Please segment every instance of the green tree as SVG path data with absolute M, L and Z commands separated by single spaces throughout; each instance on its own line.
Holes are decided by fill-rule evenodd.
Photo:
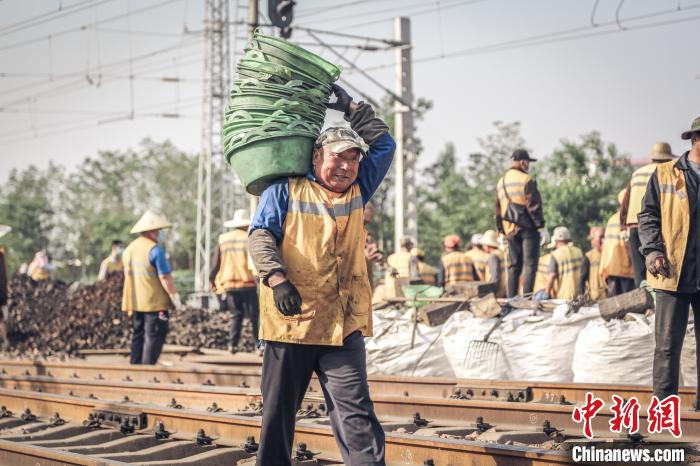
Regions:
M 578 142 L 565 139 L 560 140 L 560 144 L 544 162 L 535 165 L 538 175 L 538 186 L 542 195 L 546 222 L 550 230 L 559 225 L 566 225 L 571 232 L 575 243 L 586 248 L 589 226 L 604 226 L 609 218 L 618 208 L 617 195 L 626 185 L 632 172 L 629 155 L 620 153 L 614 143 L 605 143 L 598 132 L 594 131 L 580 137 Z
M 11 274 L 18 269 L 21 263 L 30 261 L 36 252 L 43 248 L 48 248 L 51 254 L 50 240 L 54 224 L 54 208 L 52 204 L 52 200 L 56 187 L 63 175 L 62 169 L 51 163 L 45 171 L 33 166 L 21 171 L 14 169 L 10 172 L 8 179 L 0 189 L 0 223 L 10 225 L 13 229 L 11 233 L 2 238 L 2 242 L 8 246 L 8 269 Z

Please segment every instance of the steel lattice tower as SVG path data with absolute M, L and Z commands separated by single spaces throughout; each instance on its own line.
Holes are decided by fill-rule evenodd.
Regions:
M 210 268 L 212 230 L 215 213 L 213 209 L 216 204 L 219 215 L 219 226 L 223 225 L 223 220 L 231 216 L 233 209 L 233 177 L 223 158 L 222 127 L 230 80 L 229 9 L 229 0 L 205 0 L 205 22 L 204 26 L 205 42 L 205 57 L 202 124 L 202 150 L 199 157 L 198 179 L 197 216 L 195 269 L 195 293 L 209 293 L 208 285 Z M 221 187 L 213 192 L 213 186 Z M 213 198 L 219 202 L 213 203 Z

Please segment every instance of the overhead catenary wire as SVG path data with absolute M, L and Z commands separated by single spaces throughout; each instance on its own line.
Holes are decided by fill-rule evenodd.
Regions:
M 86 30 L 91 28 L 94 26 L 107 23 L 156 9 L 180 0 L 165 0 L 153 5 L 146 6 L 136 10 L 120 14 L 81 25 L 60 31 L 51 33 L 52 38 L 60 37 L 69 34 Z M 46 40 L 47 36 L 42 34 L 42 36 L 24 40 L 0 47 L 0 51 L 4 51 Z
M 97 5 L 110 2 L 115 0 L 85 0 L 83 1 L 59 10 L 45 13 L 8 25 L 0 27 L 0 36 L 7 35 L 22 30 L 52 21 L 59 18 L 74 14 L 93 7 Z

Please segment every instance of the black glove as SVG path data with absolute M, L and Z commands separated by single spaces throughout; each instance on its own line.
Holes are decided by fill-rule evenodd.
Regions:
M 301 309 L 302 299 L 296 287 L 288 280 L 287 280 L 272 287 L 274 302 L 279 312 L 286 316 L 293 316 L 301 313 Z
M 335 102 L 330 103 L 326 104 L 327 108 L 339 111 L 346 114 L 353 99 L 344 89 L 336 84 L 332 84 L 332 90 L 337 99 Z
M 653 251 L 646 256 L 645 264 L 647 269 L 650 274 L 656 278 L 660 275 L 665 278 L 671 278 L 671 273 L 668 260 L 662 252 L 658 251 Z M 661 261 L 657 261 L 660 257 Z

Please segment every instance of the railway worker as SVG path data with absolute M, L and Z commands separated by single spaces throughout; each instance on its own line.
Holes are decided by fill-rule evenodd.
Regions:
M 247 228 L 250 224 L 250 217 L 247 210 L 239 209 L 234 212 L 234 217 L 224 223 L 224 227 L 232 230 L 220 235 L 214 252 L 213 265 L 210 275 L 210 282 L 212 290 L 217 294 L 224 310 L 232 311 L 232 326 L 230 336 L 229 350 L 232 354 L 237 352 L 242 328 L 243 319 L 246 315 L 252 324 L 254 337 L 258 339 L 259 305 L 254 274 L 249 260 Z
M 486 281 L 486 273 L 489 254 L 484 251 L 482 244 L 483 235 L 479 233 L 472 235 L 470 241 L 469 250 L 464 253 L 471 259 L 476 276 L 475 279 L 479 281 Z
M 652 162 L 634 171 L 629 182 L 621 210 L 621 217 L 622 229 L 626 231 L 625 235 L 628 239 L 627 245 L 635 276 L 635 286 L 639 287 L 646 274 L 645 262 L 640 250 L 640 242 L 638 226 L 638 215 L 641 210 L 643 197 L 646 191 L 647 185 L 658 164 L 673 160 L 677 157 L 672 153 L 670 145 L 666 142 L 656 142 L 653 146 L 649 156 Z
M 368 231 L 365 243 L 365 256 L 370 284 L 373 293 L 375 289 L 375 283 L 374 272 L 375 266 L 383 266 L 385 263 L 385 259 L 384 252 L 379 249 L 377 242 L 372 235 Z M 365 228 L 373 219 L 373 204 L 369 202 L 365 205 L 363 221 Z
M 561 226 L 554 229 L 550 246 L 555 249 L 551 254 L 552 258 L 550 262 L 547 284 L 547 293 L 552 298 L 572 300 L 584 292 L 587 279 L 588 260 L 580 249 L 572 244 L 572 240 L 568 228 Z
M 169 310 L 174 308 L 179 310 L 183 308 L 164 249 L 161 243 L 165 240 L 164 229 L 173 227 L 169 222 L 154 212 L 147 210 L 134 226 L 129 233 L 140 235 L 129 244 L 123 252 L 124 276 L 124 284 L 122 300 L 122 310 L 128 312 L 132 321 L 132 339 L 130 360 L 132 364 L 156 364 L 162 349 L 169 327 Z
M 488 256 L 484 282 L 496 283 L 496 290 L 495 294 L 497 298 L 502 298 L 506 297 L 506 290 L 507 282 L 505 253 L 499 248 L 498 233 L 494 230 L 488 230 L 482 235 L 481 242 L 485 252 Z
M 448 235 L 443 240 L 443 246 L 445 254 L 441 258 L 438 269 L 438 282 L 439 286 L 446 287 L 462 282 L 468 282 L 475 281 L 475 273 L 473 264 L 471 258 L 460 250 L 461 238 L 456 235 Z
M 411 249 L 411 254 L 416 260 L 417 273 L 418 279 L 414 281 L 422 284 L 437 285 L 437 269 L 425 262 L 425 253 L 422 249 L 416 248 Z
M 322 385 L 334 434 L 345 465 L 384 465 L 384 433 L 374 411 L 367 384 L 366 357 L 363 337 L 372 335 L 371 295 L 364 253 L 365 233 L 363 222 L 363 209 L 386 175 L 393 158 L 395 143 L 385 123 L 377 117 L 369 104 L 355 102 L 341 86 L 333 85 L 337 100 L 328 107 L 342 112 L 352 129 L 334 127 L 326 129 L 317 139 L 314 147 L 311 171 L 305 176 L 280 179 L 264 190 L 249 232 L 251 256 L 262 280 L 260 295 L 261 317 L 261 337 L 266 343 L 262 372 L 262 394 L 265 401 L 257 466 L 290 465 L 296 415 L 314 371 Z
M 385 296 L 388 298 L 402 296 L 401 284 L 409 284 L 411 277 L 412 261 L 415 277 L 415 259 L 411 256 L 410 252 L 416 244 L 411 236 L 403 236 L 400 240 L 400 250 L 388 256 L 384 283 L 385 287 Z
M 600 260 L 599 276 L 607 282 L 607 295 L 610 297 L 634 290 L 635 285 L 634 282 L 634 272 L 628 250 L 620 226 L 620 211 L 613 214 L 607 222 Z M 622 190 L 618 196 L 618 201 L 621 206 L 627 190 Z M 593 267 L 591 267 L 591 275 L 593 275 Z
M 537 300 L 549 299 L 549 295 L 547 293 L 547 283 L 551 258 L 551 254 L 549 253 L 540 256 L 538 262 L 538 266 L 533 293 L 534 299 Z M 556 294 L 556 289 L 554 291 Z
M 36 253 L 33 259 L 29 264 L 27 270 L 27 274 L 35 281 L 42 281 L 51 279 L 51 274 L 55 268 L 48 253 L 45 249 L 42 249 Z
M 109 274 L 122 272 L 123 270 L 122 254 L 124 249 L 124 243 L 120 240 L 113 240 L 111 244 L 111 252 L 109 256 L 103 260 L 100 266 L 98 274 L 98 281 L 105 280 Z
M 678 392 L 680 357 L 688 320 L 689 306 L 692 306 L 695 318 L 695 336 L 700 335 L 698 324 L 700 320 L 700 267 L 698 262 L 700 255 L 700 200 L 700 116 L 693 121 L 690 129 L 682 133 L 681 138 L 691 142 L 691 148 L 676 160 L 658 164 L 649 180 L 638 217 L 641 251 L 645 258 L 648 284 L 656 290 L 655 346 L 653 369 L 653 393 L 661 399 Z
M 587 289 L 590 297 L 593 301 L 597 301 L 606 297 L 606 285 L 605 281 L 599 272 L 600 271 L 601 253 L 604 248 L 603 239 L 605 235 L 605 230 L 601 227 L 590 227 L 589 234 L 589 238 L 592 249 L 585 253 L 589 263 L 589 270 L 587 284 Z M 618 228 L 619 226 L 619 213 L 618 215 Z
M 498 232 L 506 236 L 508 244 L 509 263 L 507 267 L 508 282 L 507 287 L 507 297 L 513 297 L 517 295 L 521 277 L 523 282 L 523 292 L 526 296 L 533 291 L 540 246 L 540 235 L 545 226 L 543 214 L 541 197 L 535 180 L 528 174 L 530 163 L 535 161 L 525 149 L 517 149 L 511 156 L 513 163 L 511 167 L 497 183 L 496 192 L 496 221 Z
M 6 306 L 8 299 L 8 287 L 7 262 L 6 257 L 7 251 L 4 245 L 0 244 L 0 337 L 2 340 L 2 347 L 6 349 L 8 346 L 7 332 L 8 334 L 7 324 L 8 314 Z M 0 224 L 0 239 L 12 230 L 10 226 Z

